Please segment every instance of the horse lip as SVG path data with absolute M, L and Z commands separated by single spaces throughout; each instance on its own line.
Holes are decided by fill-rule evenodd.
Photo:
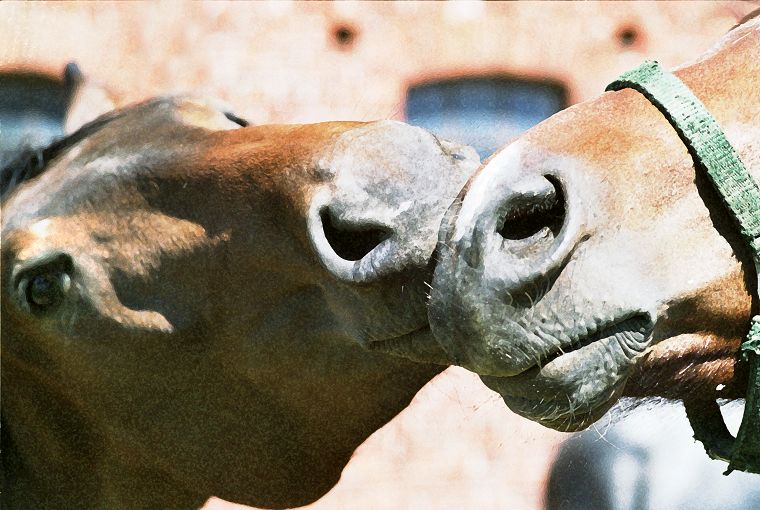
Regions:
M 642 339 L 640 342 L 645 348 L 654 326 L 647 314 L 628 314 L 624 316 L 614 320 L 589 334 L 582 334 L 576 335 L 567 343 L 563 346 L 558 346 L 557 350 L 551 352 L 540 358 L 536 364 L 526 369 L 523 373 L 532 369 L 540 369 L 555 360 L 561 357 L 583 349 L 597 342 L 605 339 L 619 333 L 638 333 L 642 335 Z M 634 350 L 627 346 L 629 351 Z
M 618 382 L 612 390 L 610 398 L 590 408 L 579 410 L 570 408 L 562 410 L 551 404 L 551 399 L 539 398 L 532 398 L 501 392 L 499 393 L 508 408 L 517 414 L 537 422 L 546 427 L 565 432 L 576 432 L 584 429 L 604 415 L 612 407 L 618 398 L 618 394 L 625 382 L 624 380 Z M 485 384 L 490 388 L 490 384 Z
M 560 430 L 575 430 L 586 426 L 603 415 L 617 399 L 627 379 L 623 373 L 636 356 L 644 352 L 651 342 L 652 322 L 648 313 L 629 313 L 605 324 L 598 330 L 577 335 L 567 346 L 544 357 L 540 361 L 515 375 L 505 376 L 481 376 L 482 381 L 490 388 L 501 395 L 508 407 L 518 414 L 539 422 L 548 427 Z M 583 377 L 586 368 L 571 358 L 568 363 L 552 366 L 553 361 L 587 349 L 586 357 L 599 354 L 599 349 L 608 350 L 613 344 L 618 346 L 618 357 L 614 364 L 622 370 L 610 373 L 610 377 L 598 379 L 600 386 L 593 383 L 598 378 L 592 374 Z

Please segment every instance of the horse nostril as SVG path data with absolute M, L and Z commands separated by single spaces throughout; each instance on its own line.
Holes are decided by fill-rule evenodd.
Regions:
M 350 261 L 356 261 L 360 260 L 369 253 L 383 241 L 390 237 L 391 233 L 387 228 L 374 225 L 340 222 L 336 220 L 329 208 L 325 208 L 320 211 L 320 216 L 324 231 L 325 237 L 333 250 L 340 258 Z
M 551 190 L 544 194 L 519 197 L 515 199 L 507 211 L 504 219 L 497 231 L 505 240 L 521 240 L 529 238 L 546 229 L 556 238 L 562 228 L 566 214 L 565 200 L 562 188 L 557 180 L 551 176 L 544 176 L 551 185 Z

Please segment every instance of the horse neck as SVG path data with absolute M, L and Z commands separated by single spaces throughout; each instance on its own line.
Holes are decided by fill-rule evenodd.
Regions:
M 160 473 L 147 468 L 134 459 L 130 459 L 108 443 L 107 438 L 80 412 L 64 398 L 54 392 L 47 392 L 35 384 L 24 384 L 18 372 L 4 364 L 2 370 L 5 377 L 16 375 L 13 394 L 4 393 L 2 432 L 2 465 L 3 509 L 112 508 L 200 508 L 206 498 L 185 491 Z
M 54 452 L 42 446 L 35 446 L 35 452 L 30 455 L 30 450 L 22 447 L 3 433 L 3 459 L 2 474 L 3 508 L 8 510 L 21 509 L 102 508 L 116 509 L 167 508 L 193 509 L 200 508 L 207 498 L 187 492 L 160 473 L 133 466 L 126 466 L 113 459 L 76 458 L 67 454 L 71 464 L 62 468 L 59 463 L 39 462 L 38 453 Z M 3 431 L 9 430 L 4 422 Z M 64 445 L 61 449 L 68 449 L 69 445 Z

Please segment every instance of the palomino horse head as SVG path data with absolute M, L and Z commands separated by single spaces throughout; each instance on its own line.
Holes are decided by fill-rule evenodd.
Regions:
M 746 386 L 743 365 L 736 362 L 739 343 L 747 330 L 754 289 L 752 257 L 705 176 L 696 173 L 692 157 L 664 116 L 639 93 L 629 89 L 606 94 L 553 116 L 499 152 L 471 179 L 443 222 L 431 309 L 431 325 L 454 362 L 479 373 L 486 384 L 500 393 L 511 410 L 561 431 L 579 429 L 597 419 L 622 395 L 712 399 L 740 397 Z M 732 30 L 711 52 L 675 73 L 705 104 L 756 179 L 760 176 L 760 20 L 756 19 Z
M 424 130 L 396 122 L 240 127 L 245 123 L 202 102 L 186 99 L 157 99 L 106 115 L 13 168 L 3 177 L 2 232 L 2 346 L 4 503 L 29 508 L 199 507 L 209 495 L 266 507 L 298 506 L 318 498 L 336 482 L 355 447 L 407 405 L 412 397 L 441 367 L 390 356 L 384 351 L 441 360 L 429 331 L 425 304 L 432 270 L 428 262 L 443 212 L 480 161 L 472 149 L 440 141 Z

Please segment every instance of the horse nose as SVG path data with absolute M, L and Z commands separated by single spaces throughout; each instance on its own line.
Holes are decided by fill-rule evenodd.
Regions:
M 313 206 L 310 216 L 309 233 L 312 246 L 325 268 L 340 280 L 357 283 L 374 281 L 380 278 L 410 270 L 424 272 L 428 271 L 429 258 L 435 247 L 435 236 L 445 205 L 439 204 L 433 211 L 421 212 L 417 215 L 407 214 L 395 215 L 387 211 L 361 208 L 347 210 L 343 204 L 329 202 Z
M 443 241 L 464 266 L 463 270 L 479 274 L 483 277 L 493 276 L 489 284 L 503 290 L 514 304 L 525 302 L 527 307 L 540 297 L 540 291 L 567 261 L 577 243 L 580 226 L 572 214 L 566 188 L 561 177 L 540 165 L 522 161 L 519 152 L 507 150 L 490 161 L 470 182 L 458 211 L 449 214 L 448 238 Z
M 555 238 L 559 235 L 566 218 L 565 200 L 563 191 L 557 179 L 547 175 L 540 179 L 535 180 L 531 189 L 514 191 L 505 195 L 502 202 L 497 204 L 497 208 L 495 212 L 497 235 L 501 237 L 506 249 L 535 251 L 536 245 L 545 238 Z
M 442 217 L 463 184 L 481 162 L 474 149 L 437 139 L 425 130 L 403 124 L 384 122 L 364 128 L 382 134 L 380 140 L 365 138 L 351 138 L 355 151 L 347 151 L 319 163 L 331 180 L 330 185 L 322 187 L 312 196 L 309 231 L 312 245 L 324 267 L 340 280 L 356 283 L 376 281 L 383 278 L 420 282 L 431 277 L 432 271 L 431 257 L 435 249 Z
M 474 175 L 446 214 L 439 239 L 429 309 L 430 322 L 435 337 L 453 362 L 484 375 L 511 376 L 522 372 L 535 362 L 533 347 L 518 340 L 525 334 L 519 321 L 542 309 L 540 303 L 587 234 L 584 217 L 577 189 L 570 186 L 575 180 L 572 173 L 518 142 L 501 151 Z
M 531 306 L 540 298 L 542 292 L 564 264 L 572 246 L 562 242 L 568 220 L 566 195 L 559 179 L 551 175 L 537 174 L 515 182 L 508 192 L 501 195 L 493 210 L 483 212 L 493 218 L 492 242 L 496 245 L 496 262 L 500 267 L 513 266 L 512 277 L 504 282 L 514 305 Z
M 387 226 L 369 221 L 340 221 L 330 208 L 326 207 L 319 213 L 325 239 L 336 256 L 349 262 L 358 261 L 371 253 L 381 243 L 392 236 L 392 229 Z

